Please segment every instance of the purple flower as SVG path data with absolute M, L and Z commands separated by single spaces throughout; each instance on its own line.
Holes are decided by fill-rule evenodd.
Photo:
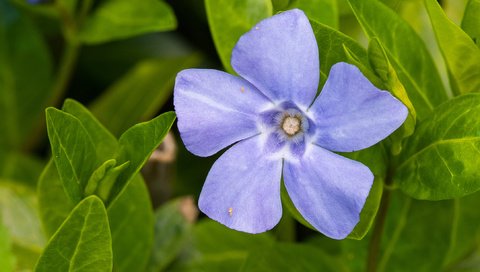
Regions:
M 176 80 L 174 100 L 180 134 L 188 150 L 199 156 L 209 156 L 233 144 L 214 164 L 208 175 L 199 199 L 199 208 L 209 217 L 233 229 L 251 233 L 260 233 L 273 228 L 280 220 L 282 213 L 280 192 L 282 175 L 286 189 L 296 208 L 311 225 L 324 234 L 335 239 L 345 238 L 359 221 L 359 215 L 367 197 L 374 178 L 371 172 L 365 165 L 338 155 L 332 152 L 351 152 L 369 147 L 388 136 L 404 122 L 408 113 L 406 107 L 386 91 L 381 91 L 371 84 L 355 66 L 345 63 L 335 63 L 320 95 L 315 99 L 319 81 L 319 60 L 316 40 L 308 20 L 301 10 L 291 10 L 262 21 L 240 38 L 232 53 L 231 64 L 240 77 L 214 70 L 200 69 L 188 69 L 179 73 Z

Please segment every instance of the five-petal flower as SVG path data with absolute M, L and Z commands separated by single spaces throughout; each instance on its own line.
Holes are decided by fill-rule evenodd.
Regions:
M 199 208 L 209 217 L 233 229 L 251 233 L 263 232 L 272 228 L 279 222 L 282 212 L 280 193 L 282 174 L 287 191 L 296 208 L 311 225 L 324 234 L 335 239 L 345 238 L 359 221 L 359 215 L 367 197 L 373 181 L 373 173 L 361 163 L 343 157 L 332 152 L 350 152 L 366 148 L 382 140 L 399 127 L 407 117 L 408 112 L 405 106 L 386 91 L 382 91 L 373 86 L 355 66 L 345 63 L 337 63 L 331 69 L 328 79 L 319 96 L 315 99 L 319 81 L 319 60 L 316 40 L 308 20 L 301 10 L 290 10 L 262 21 L 240 38 L 232 53 L 231 65 L 240 77 L 214 70 L 200 69 L 188 69 L 179 73 L 175 83 L 174 100 L 180 134 L 188 150 L 199 156 L 209 156 L 233 144 L 214 164 L 208 175 L 199 199 Z

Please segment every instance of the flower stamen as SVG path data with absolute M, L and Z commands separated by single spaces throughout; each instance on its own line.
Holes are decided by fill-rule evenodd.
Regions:
M 281 126 L 283 130 L 287 135 L 292 136 L 293 136 L 299 132 L 301 127 L 301 120 L 295 116 L 286 116 L 283 120 Z

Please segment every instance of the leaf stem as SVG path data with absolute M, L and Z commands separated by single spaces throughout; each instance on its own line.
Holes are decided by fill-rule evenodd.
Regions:
M 379 210 L 376 218 L 372 238 L 371 238 L 368 250 L 367 264 L 366 271 L 371 272 L 376 272 L 378 263 L 382 235 L 384 230 L 386 217 L 390 203 L 391 196 L 392 190 L 390 189 L 392 182 L 393 170 L 392 172 L 390 167 L 385 180 L 383 193 L 381 199 Z

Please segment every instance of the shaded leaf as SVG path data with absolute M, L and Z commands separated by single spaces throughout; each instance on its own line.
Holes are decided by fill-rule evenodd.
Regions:
M 339 22 L 339 18 L 337 4 L 337 0 L 291 0 L 287 6 L 282 8 L 282 10 L 287 10 L 297 8 L 303 10 L 307 16 L 310 19 L 329 26 L 333 28 L 338 29 Z
M 249 255 L 240 271 L 244 272 L 251 271 L 305 271 L 347 271 L 345 267 L 339 262 L 334 260 L 323 251 L 313 246 L 301 244 L 279 243 L 275 243 L 270 246 L 254 251 Z
M 111 131 L 118 136 L 130 127 L 139 122 L 151 118 L 166 101 L 170 97 L 176 74 L 181 70 L 196 65 L 199 61 L 199 56 L 194 54 L 190 56 L 167 59 L 151 59 L 143 61 L 138 64 L 122 78 L 108 89 L 91 106 L 92 111 L 107 127 Z
M 25 141 L 41 114 L 43 104 L 49 95 L 49 90 L 51 78 L 51 59 L 44 41 L 40 33 L 32 22 L 15 8 L 6 0 L 0 0 L 0 115 L 3 119 L 0 123 L 0 151 L 13 150 L 18 149 Z
M 69 271 L 73 270 L 104 271 L 112 271 L 112 259 L 111 238 L 107 215 L 105 208 L 101 200 L 95 196 L 90 196 L 81 201 L 73 210 L 54 235 L 49 242 L 38 262 L 35 271 Z
M 418 119 L 423 120 L 432 111 L 434 107 L 447 99 L 446 92 L 434 63 L 425 45 L 421 39 L 410 26 L 393 11 L 378 1 L 361 0 L 355 1 L 349 0 L 350 5 L 353 9 L 354 13 L 367 35 L 372 38 L 376 36 L 387 53 L 390 60 L 407 92 L 410 99 L 415 107 Z
M 22 183 L 22 184 L 30 186 L 35 187 L 39 177 L 44 167 L 44 163 L 39 159 L 31 155 L 25 155 L 21 153 L 11 152 L 10 153 L 0 154 L 0 178 Z
M 395 173 L 394 180 L 403 191 L 414 198 L 421 199 L 436 200 L 460 197 L 470 194 L 480 189 L 480 175 L 476 158 L 480 156 L 480 138 L 478 134 L 480 123 L 478 118 L 471 118 L 480 114 L 480 94 L 471 94 L 460 96 L 447 102 L 436 108 L 432 115 L 418 127 L 415 137 L 411 137 L 405 145 L 405 149 L 401 154 L 400 165 Z
M 233 74 L 234 72 L 230 63 L 231 53 L 240 36 L 247 32 L 258 22 L 272 15 L 272 4 L 270 0 L 205 0 L 205 4 L 209 25 L 218 54 L 226 71 Z
M 108 0 L 102 2 L 87 19 L 80 31 L 80 40 L 85 43 L 92 44 L 100 43 L 120 39 L 127 38 L 132 36 L 154 32 L 171 30 L 176 27 L 176 20 L 172 10 L 165 2 L 158 0 L 146 0 L 136 1 L 134 5 L 128 0 Z

